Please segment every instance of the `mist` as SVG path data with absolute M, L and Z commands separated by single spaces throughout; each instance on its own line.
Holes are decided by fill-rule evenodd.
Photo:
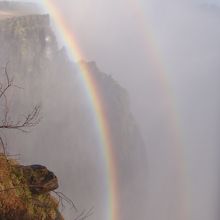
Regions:
M 131 109 L 145 143 L 146 165 L 140 173 L 140 177 L 144 173 L 144 181 L 141 186 L 144 190 L 144 198 L 133 202 L 141 203 L 139 212 L 135 209 L 129 213 L 137 219 L 162 220 L 219 220 L 219 214 L 219 140 L 219 118 L 220 104 L 219 95 L 220 65 L 219 61 L 220 53 L 220 1 L 179 1 L 170 0 L 164 1 L 158 0 L 140 1 L 136 2 L 131 0 L 103 0 L 60 1 L 56 0 L 55 3 L 59 8 L 69 27 L 74 34 L 86 60 L 95 62 L 100 70 L 110 75 L 124 88 L 128 91 Z M 44 163 L 61 175 L 61 179 L 65 180 L 64 170 L 55 164 L 54 160 L 59 161 L 59 154 L 63 154 L 61 160 L 69 161 L 65 168 L 72 170 L 80 184 L 87 174 L 88 184 L 84 183 L 82 187 L 77 185 L 73 190 L 78 200 L 79 206 L 87 208 L 91 206 L 96 206 L 95 212 L 101 212 L 102 205 L 100 200 L 94 201 L 102 184 L 95 177 L 101 176 L 99 167 L 92 160 L 101 157 L 99 150 L 89 153 L 80 148 L 76 147 L 74 156 L 68 154 L 68 143 L 61 149 L 57 146 L 54 153 L 51 146 L 46 154 L 42 146 L 36 152 L 34 147 L 27 149 L 22 149 L 23 138 L 16 137 L 14 142 L 21 146 L 18 151 L 22 152 L 21 160 L 27 163 L 40 162 Z M 53 97 L 54 91 L 65 100 L 67 93 L 70 100 L 71 94 L 74 90 L 68 77 L 63 80 L 63 76 L 50 77 L 42 83 L 47 83 L 46 87 L 59 87 L 49 92 L 46 88 L 45 97 L 44 118 L 51 120 L 57 115 L 50 116 L 50 112 L 57 107 L 48 97 Z M 54 146 L 53 133 L 49 134 L 50 142 L 44 132 L 49 129 L 46 120 L 27 137 L 27 143 L 34 146 L 39 145 L 38 139 L 39 135 L 43 136 L 40 144 L 49 143 Z M 62 131 L 60 141 L 65 140 L 71 142 L 70 135 Z M 60 185 L 64 192 L 69 193 L 68 182 L 64 181 Z M 98 185 L 91 194 L 88 185 L 94 181 Z M 88 147 L 91 140 L 96 144 L 95 133 L 91 132 L 88 140 Z M 92 166 L 96 176 L 89 176 L 88 166 Z M 123 207 L 130 207 L 131 201 L 124 201 Z M 63 122 L 56 118 L 54 123 L 58 126 Z M 69 114 L 79 111 L 75 109 L 68 109 Z M 89 219 L 98 218 L 105 215 L 95 215 Z M 60 46 L 64 43 L 57 36 Z M 63 101 L 59 104 L 63 107 L 67 103 Z M 35 100 L 42 99 L 36 95 Z M 87 121 L 92 122 L 89 115 Z M 69 212 L 66 219 L 71 218 Z M 89 191 L 81 192 L 82 188 Z M 68 124 L 69 130 L 73 128 Z M 86 105 L 83 100 L 81 105 Z M 125 194 L 129 192 L 129 186 Z M 58 81 L 62 83 L 57 85 Z
M 86 59 L 96 61 L 102 70 L 110 74 L 122 84 L 129 92 L 132 110 L 141 128 L 142 134 L 145 140 L 147 150 L 148 166 L 146 170 L 147 179 L 146 189 L 148 193 L 145 219 L 190 219 L 195 220 L 200 219 L 218 219 L 219 191 L 219 164 L 218 160 L 219 150 L 218 130 L 219 126 L 219 62 L 220 32 L 219 28 L 220 16 L 219 1 L 157 1 L 144 1 L 136 3 L 129 1 L 84 1 L 69 4 L 68 9 L 64 2 L 58 4 L 63 13 L 69 15 L 68 22 L 76 36 Z M 152 49 L 156 51 L 156 63 L 151 63 L 151 55 Z M 167 86 L 161 86 L 161 74 Z M 162 65 L 162 74 L 158 69 L 155 65 Z M 184 172 L 180 173 L 178 166 L 183 166 Z M 146 46 L 146 41 L 150 41 L 151 49 Z M 177 132 L 179 136 L 177 143 L 175 142 Z M 176 158 L 179 153 L 181 158 Z M 166 101 L 171 99 L 171 103 Z M 175 117 L 177 122 L 173 122 Z

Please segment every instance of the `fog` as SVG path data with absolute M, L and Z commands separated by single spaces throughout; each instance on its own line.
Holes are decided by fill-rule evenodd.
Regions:
M 54 0 L 72 32 L 77 40 L 86 60 L 95 61 L 100 69 L 111 76 L 128 91 L 130 98 L 130 105 L 145 142 L 146 148 L 147 166 L 144 168 L 147 180 L 144 184 L 146 192 L 145 210 L 141 214 L 135 213 L 136 219 L 162 220 L 219 220 L 219 214 L 219 148 L 219 120 L 220 104 L 219 95 L 220 65 L 219 61 L 220 53 L 220 1 L 150 0 L 146 1 L 122 0 L 99 0 L 63 1 Z M 24 161 L 32 162 L 35 156 L 28 159 L 24 157 Z M 56 170 L 50 162 L 46 161 L 46 157 L 42 157 L 52 168 Z M 85 163 L 79 172 L 83 172 L 86 167 Z M 64 159 L 70 159 L 69 155 L 64 155 Z M 82 200 L 87 198 L 84 191 Z M 88 200 L 87 206 L 93 201 Z M 61 38 L 59 44 L 63 44 Z M 78 179 L 82 176 L 77 174 Z M 31 149 L 28 155 L 32 154 Z M 71 91 L 71 86 L 67 86 Z M 56 81 L 51 84 L 55 85 Z
M 114 76 L 123 86 L 129 90 L 133 111 L 142 129 L 142 133 L 145 139 L 147 147 L 148 166 L 146 170 L 149 182 L 146 186 L 148 193 L 148 204 L 145 219 L 190 219 L 194 220 L 209 219 L 218 219 L 218 191 L 219 179 L 218 170 L 219 140 L 218 136 L 219 120 L 219 62 L 220 12 L 216 2 L 194 1 L 140 1 L 136 3 L 132 1 L 81 1 L 77 3 L 70 3 L 68 9 L 64 2 L 60 3 L 56 1 L 64 14 L 69 14 L 68 22 L 76 36 L 87 59 L 96 61 L 102 70 Z M 185 210 L 179 210 L 178 195 L 181 199 Z M 151 62 L 151 53 L 156 53 L 156 61 Z M 180 173 L 178 166 L 183 166 L 184 172 Z M 179 143 L 173 142 L 177 134 Z M 176 158 L 178 153 L 181 158 Z

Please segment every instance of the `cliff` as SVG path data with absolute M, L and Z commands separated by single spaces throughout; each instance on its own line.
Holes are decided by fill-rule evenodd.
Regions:
M 58 209 L 58 201 L 54 197 L 50 195 L 50 191 L 55 189 L 58 187 L 56 177 L 49 171 L 44 167 L 41 166 L 37 169 L 32 166 L 20 166 L 16 161 L 7 159 L 2 153 L 0 156 L 0 219 L 5 220 L 19 220 L 23 219 L 32 220 L 40 219 L 55 220 L 62 220 L 63 219 Z M 33 182 L 35 178 L 37 182 Z M 51 176 L 54 178 L 47 178 Z
M 17 17 L 22 15 L 35 14 L 39 14 L 41 10 L 40 9 L 36 4 L 24 2 L 15 2 L 5 1 L 1 1 L 0 4 L 0 20 L 13 17 Z
M 77 202 L 78 206 L 87 209 L 95 205 L 94 214 L 89 219 L 104 219 L 106 214 L 106 202 L 108 191 L 106 187 L 106 175 L 104 156 L 104 151 L 97 128 L 97 123 L 94 119 L 93 110 L 80 75 L 78 64 L 71 61 L 67 55 L 64 48 L 59 47 L 54 33 L 51 28 L 49 15 L 29 15 L 16 16 L 0 21 L 0 42 L 2 46 L 0 52 L 0 60 L 3 67 L 8 61 L 8 73 L 14 75 L 18 83 L 24 90 L 14 93 L 10 100 L 11 115 L 19 117 L 20 112 L 26 111 L 27 107 L 34 103 L 41 102 L 43 119 L 35 131 L 24 138 L 17 134 L 8 134 L 8 145 L 11 152 L 19 153 L 23 156 L 23 160 L 29 163 L 33 163 L 33 161 L 42 162 L 54 170 L 60 181 L 60 190 Z M 111 135 L 114 155 L 115 167 L 117 167 L 117 181 L 120 204 L 121 220 L 135 219 L 137 213 L 144 213 L 146 156 L 144 144 L 137 124 L 130 110 L 129 97 L 125 89 L 109 75 L 99 70 L 95 62 L 81 61 L 86 65 L 100 92 L 106 111 L 106 117 Z M 66 219 L 71 219 L 74 214 L 70 209 L 64 213 Z

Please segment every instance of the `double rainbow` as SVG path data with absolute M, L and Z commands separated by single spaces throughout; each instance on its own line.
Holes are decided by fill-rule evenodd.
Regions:
M 79 64 L 79 70 L 81 74 L 81 79 L 83 83 L 85 91 L 91 104 L 98 131 L 103 153 L 105 163 L 107 195 L 106 202 L 107 206 L 106 220 L 120 220 L 119 209 L 119 197 L 117 179 L 117 175 L 113 149 L 114 149 L 112 141 L 111 134 L 106 115 L 102 99 L 102 96 L 98 86 L 89 69 L 85 63 L 81 62 Z M 181 144 L 178 125 L 178 116 L 173 105 L 175 98 L 171 96 L 174 94 L 170 91 L 170 87 L 167 82 L 165 71 L 165 65 L 160 58 L 159 50 L 149 27 L 147 28 L 144 22 L 143 14 L 139 4 L 137 4 L 135 0 L 128 0 L 134 10 L 138 10 L 135 12 L 140 15 L 139 19 L 140 25 L 140 29 L 142 30 L 146 45 L 145 46 L 151 58 L 151 63 L 159 77 L 158 78 L 161 84 L 161 88 L 166 91 L 167 106 L 169 107 L 168 111 L 172 122 L 171 128 L 173 132 L 175 146 L 179 146 L 179 149 L 172 150 L 177 153 L 175 156 L 178 161 L 177 163 L 179 167 L 177 168 L 182 178 L 185 176 L 183 161 L 181 153 Z M 43 0 L 44 7 L 50 14 L 67 47 L 70 57 L 75 61 L 79 61 L 84 57 L 74 34 L 70 29 L 65 19 L 56 6 L 53 0 Z M 181 208 L 178 218 L 179 220 L 188 219 L 188 208 L 186 204 L 188 199 L 184 190 L 180 196 L 179 201 Z M 180 179 L 182 183 L 184 180 Z

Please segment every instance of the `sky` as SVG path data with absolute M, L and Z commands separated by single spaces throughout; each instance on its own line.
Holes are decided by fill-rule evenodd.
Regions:
M 95 61 L 101 70 L 111 75 L 124 87 L 129 91 L 131 108 L 139 124 L 147 146 L 149 165 L 147 171 L 149 176 L 148 191 L 148 207 L 146 219 L 157 220 L 183 220 L 171 209 L 175 204 L 175 191 L 182 195 L 185 212 L 184 220 L 218 220 L 219 166 L 218 158 L 219 152 L 219 140 L 218 136 L 219 124 L 219 112 L 220 108 L 218 84 L 219 80 L 220 32 L 219 28 L 220 22 L 220 8 L 200 7 L 203 3 L 220 5 L 220 1 L 180 0 L 151 0 L 147 1 L 117 0 L 82 0 L 78 1 L 54 0 L 55 4 L 58 5 L 70 28 L 76 37 L 86 59 Z M 184 169 L 182 174 L 177 173 L 175 167 L 181 165 Z M 176 181 L 182 182 L 177 187 Z

